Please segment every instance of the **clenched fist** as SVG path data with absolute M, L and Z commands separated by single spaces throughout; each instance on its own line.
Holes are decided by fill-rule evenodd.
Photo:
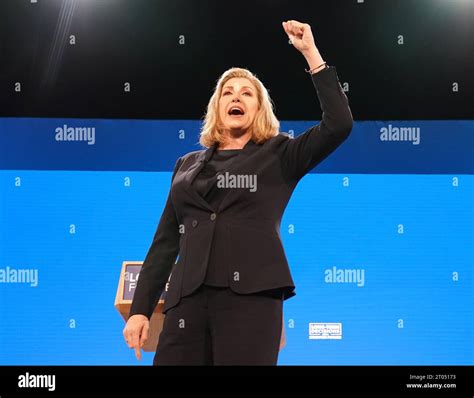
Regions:
M 313 36 L 310 25 L 293 20 L 287 21 L 282 23 L 282 24 L 285 31 L 292 43 L 294 47 L 298 50 L 304 55 L 314 49 L 315 45 L 314 37 Z

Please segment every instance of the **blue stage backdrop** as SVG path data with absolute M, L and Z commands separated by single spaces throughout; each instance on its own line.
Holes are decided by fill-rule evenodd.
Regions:
M 281 234 L 297 287 L 297 296 L 285 302 L 284 312 L 287 343 L 280 355 L 279 364 L 352 365 L 474 365 L 474 319 L 473 280 L 474 248 L 473 174 L 474 168 L 474 120 L 420 121 L 357 121 L 348 140 L 300 182 L 282 220 Z M 125 323 L 113 305 L 123 260 L 142 261 L 149 247 L 169 189 L 172 167 L 179 156 L 200 148 L 197 144 L 201 120 L 172 120 L 166 121 L 15 118 L 2 118 L 0 128 L 0 365 L 137 364 L 133 352 L 126 347 L 121 333 Z M 281 131 L 297 135 L 319 122 L 315 121 L 282 122 Z M 147 353 L 140 364 L 151 364 L 153 353 Z

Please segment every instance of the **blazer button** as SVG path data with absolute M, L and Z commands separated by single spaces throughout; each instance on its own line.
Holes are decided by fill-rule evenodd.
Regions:
M 198 225 L 198 221 L 197 220 L 193 220 L 192 223 L 192 227 L 196 227 Z
M 213 222 L 216 218 L 216 215 L 217 214 L 213 213 L 210 215 L 210 218 Z

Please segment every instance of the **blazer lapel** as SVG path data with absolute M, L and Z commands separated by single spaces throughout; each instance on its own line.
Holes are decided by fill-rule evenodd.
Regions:
M 212 156 L 218 145 L 218 143 L 216 143 L 207 149 L 200 152 L 195 162 L 186 172 L 184 179 L 185 183 L 184 186 L 187 192 L 199 203 L 206 208 L 215 212 L 215 211 L 210 205 L 195 189 L 192 183 L 196 177 L 208 161 Z
M 184 186 L 187 192 L 200 204 L 204 207 L 214 212 L 217 210 L 212 207 L 195 189 L 193 185 L 194 180 L 205 165 L 211 158 L 218 146 L 216 142 L 214 145 L 199 153 L 194 164 L 186 171 L 184 178 L 185 183 Z M 260 146 L 251 140 L 249 140 L 240 153 L 236 157 L 232 165 L 227 171 L 229 174 L 233 174 L 241 165 L 242 161 L 251 154 L 255 152 Z M 232 196 L 232 191 L 238 191 L 236 190 L 229 190 L 229 192 L 225 195 L 220 204 L 219 209 L 223 209 L 225 205 Z

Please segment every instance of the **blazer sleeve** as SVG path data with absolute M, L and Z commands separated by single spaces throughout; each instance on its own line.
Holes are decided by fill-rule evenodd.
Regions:
M 353 120 L 347 97 L 344 92 L 339 82 L 335 67 L 331 66 L 322 71 L 311 75 L 312 81 L 318 96 L 322 112 L 322 121 L 317 125 L 305 131 L 304 133 L 293 139 L 289 139 L 283 153 L 283 167 L 286 173 L 292 179 L 299 180 L 307 173 L 334 151 L 349 135 L 352 129 L 353 124 Z
M 129 315 L 142 314 L 150 318 L 156 306 L 170 274 L 174 263 L 179 252 L 179 242 L 180 238 L 178 221 L 176 215 L 169 192 L 166 203 L 153 239 L 140 271 L 137 285 L 135 291 Z M 181 158 L 179 158 L 175 165 L 172 177 L 172 183 L 181 163 Z

